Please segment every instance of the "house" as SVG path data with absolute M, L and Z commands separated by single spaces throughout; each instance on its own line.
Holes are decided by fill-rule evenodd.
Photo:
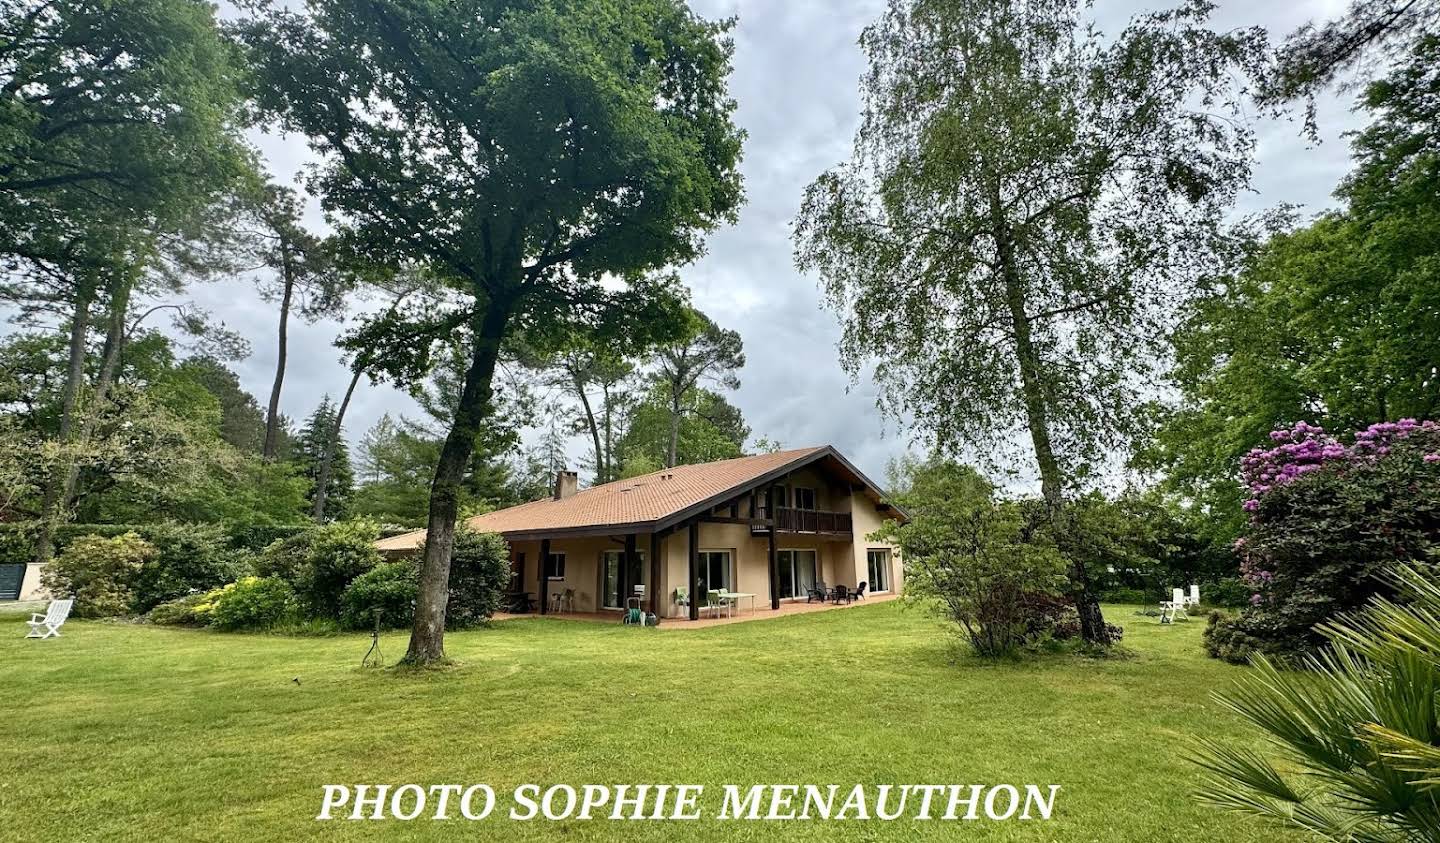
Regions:
M 529 592 L 542 613 L 548 610 L 551 595 L 569 593 L 575 612 L 599 612 L 624 609 L 629 597 L 640 596 L 643 607 L 661 617 L 698 616 L 707 589 L 721 589 L 751 595 L 755 610 L 778 610 L 783 601 L 804 600 L 816 582 L 853 589 L 864 582 L 867 592 L 899 591 L 903 571 L 894 546 L 869 538 L 885 519 L 905 517 L 877 486 L 832 447 L 823 446 L 676 467 L 579 491 L 574 472 L 559 472 L 552 497 L 468 519 L 471 529 L 503 535 L 511 546 L 512 592 Z M 423 540 L 424 530 L 384 539 L 377 546 L 388 554 L 413 553 Z M 682 606 L 676 590 L 701 597 Z

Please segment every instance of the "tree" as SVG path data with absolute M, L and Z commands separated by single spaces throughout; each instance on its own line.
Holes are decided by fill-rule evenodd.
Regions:
M 324 240 L 306 231 L 301 221 L 302 205 L 298 196 L 288 188 L 267 184 L 260 189 L 260 195 L 249 213 L 257 225 L 242 235 L 257 267 L 274 272 L 276 276 L 260 281 L 261 294 L 268 301 L 278 301 L 277 362 L 266 411 L 266 424 L 262 455 L 266 460 L 275 461 L 280 454 L 281 419 L 279 407 L 288 356 L 288 326 L 292 311 L 310 322 L 325 316 L 337 317 L 349 283 L 333 259 Z
M 944 449 L 973 446 L 995 463 L 1022 430 L 1029 442 L 1050 513 L 1060 519 L 1067 490 L 1087 480 L 1095 461 L 1114 453 L 1136 427 L 1136 393 L 1147 386 L 1165 335 L 1166 321 L 1232 198 L 1248 177 L 1252 142 L 1229 90 L 1236 73 L 1256 71 L 1264 42 L 1258 31 L 1218 35 L 1203 28 L 1208 9 L 1200 3 L 1137 17 L 1113 40 L 1081 24 L 1076 3 L 984 0 L 893 0 L 887 13 L 861 37 L 871 67 L 863 81 L 864 111 L 852 161 L 820 176 L 807 189 L 795 229 L 797 265 L 818 272 L 831 303 L 845 320 L 840 354 L 853 377 L 873 358 L 885 408 L 914 422 Z M 1107 632 L 1083 562 L 1071 555 L 1072 590 L 1087 641 L 1104 642 Z
M 57 434 L 60 456 L 44 486 L 40 530 L 46 536 L 67 510 L 76 475 L 67 454 L 85 446 L 94 414 L 105 400 L 130 321 L 129 308 L 139 285 L 164 273 L 166 260 L 187 263 L 188 242 L 212 221 L 212 209 L 249 166 L 236 132 L 239 98 L 232 52 L 218 33 L 212 5 L 196 0 L 137 0 L 120 4 L 82 0 L 69 3 L 5 0 L 0 7 L 5 34 L 0 41 L 0 71 L 7 102 L 0 120 L 0 257 L 13 272 L 0 290 L 0 297 L 19 303 L 22 319 L 47 310 L 60 316 L 68 332 L 70 350 Z M 97 305 L 102 307 L 106 352 L 87 396 L 82 367 Z M 38 541 L 41 563 L 48 558 L 50 541 Z
M 298 463 L 300 475 L 308 480 L 310 485 L 306 496 L 313 506 L 316 499 L 322 499 L 321 520 L 335 520 L 345 517 L 353 486 L 353 482 L 348 453 L 337 423 L 338 411 L 327 394 L 301 430 L 296 442 L 294 459 Z M 322 475 L 322 465 L 328 457 L 328 470 Z
M 694 309 L 689 311 L 685 334 L 678 340 L 657 349 L 653 381 L 664 386 L 668 400 L 669 445 L 665 457 L 664 467 L 677 466 L 681 422 L 689 409 L 686 399 L 692 396 L 701 382 L 708 381 L 732 390 L 740 388 L 737 372 L 745 363 L 741 340 L 737 332 L 720 328 L 707 316 Z
M 34 269 L 72 267 L 94 252 L 105 231 L 141 222 L 152 232 L 170 232 L 206 208 L 245 166 L 234 130 L 239 102 L 232 51 L 216 30 L 214 5 L 202 0 L 71 0 L 62 4 L 40 0 L 2 0 L 0 8 L 0 70 L 6 102 L 0 120 L 0 255 L 13 264 Z
M 1236 516 L 1241 498 L 1236 481 L 1241 458 L 1277 428 L 1302 420 L 1334 430 L 1360 428 L 1371 422 L 1433 417 L 1440 408 L 1440 143 L 1435 103 L 1440 95 L 1440 38 L 1423 39 L 1408 62 L 1368 88 L 1363 102 L 1375 115 L 1370 125 L 1352 137 L 1356 165 L 1336 192 L 1346 205 L 1299 226 L 1289 212 L 1276 212 L 1244 227 L 1231 270 L 1218 274 L 1186 308 L 1173 338 L 1175 366 L 1170 376 L 1180 400 L 1158 411 L 1155 439 L 1137 457 L 1142 467 L 1164 469 L 1168 483 L 1221 512 Z
M 552 358 L 532 361 L 531 365 L 540 371 L 547 385 L 562 392 L 579 405 L 575 418 L 575 428 L 589 436 L 591 444 L 591 466 L 594 471 L 594 483 L 599 485 L 619 478 L 618 433 L 633 398 L 627 389 L 635 373 L 635 364 L 608 345 L 598 345 L 578 336 Z
M 387 374 L 405 382 L 417 380 L 437 335 L 468 327 L 468 367 L 433 479 L 416 619 L 405 661 L 424 665 L 444 659 L 445 598 L 461 480 L 492 401 L 492 378 L 505 338 L 522 331 L 535 342 L 588 329 L 618 339 L 647 332 L 668 333 L 675 302 L 670 285 L 647 280 L 645 273 L 697 256 L 703 233 L 732 218 L 742 195 L 737 165 L 741 142 L 725 85 L 731 47 L 724 34 L 729 24 L 703 22 L 677 0 L 569 0 L 541 5 L 477 0 L 422 5 L 382 0 L 311 0 L 304 15 L 275 9 L 239 27 L 258 69 L 258 101 L 287 127 L 305 134 L 322 160 L 310 183 L 348 247 L 380 264 L 413 262 L 442 278 L 458 299 L 448 311 L 374 321 L 355 337 L 356 343 L 385 349 Z M 626 282 L 618 290 L 599 281 L 611 276 Z
M 1359 71 L 1363 74 L 1405 55 L 1417 41 L 1440 34 L 1440 4 L 1432 0 L 1353 0 L 1344 13 L 1318 26 L 1309 22 L 1289 35 L 1279 51 L 1272 71 L 1264 79 L 1258 95 L 1261 103 L 1278 106 L 1299 99 L 1306 101 L 1306 125 L 1309 132 L 1316 133 L 1314 97 L 1347 72 Z
M 351 376 L 335 416 L 333 426 L 320 457 L 312 506 L 312 517 L 319 522 L 326 511 L 326 500 L 337 453 L 342 446 L 343 421 L 360 380 L 370 369 L 374 361 L 373 355 L 367 348 L 355 351 L 350 364 Z M 399 272 L 380 278 L 369 277 L 371 285 L 384 291 L 392 299 L 387 312 L 392 316 L 410 296 L 421 294 L 433 296 L 435 286 L 431 280 L 417 272 Z
M 220 433 L 222 439 L 242 452 L 258 455 L 262 453 L 266 427 L 264 414 L 255 397 L 240 386 L 238 376 L 222 362 L 210 356 L 196 356 L 179 363 L 178 371 L 203 386 L 219 403 L 221 412 Z M 288 443 L 282 443 L 281 452 L 288 451 Z
M 740 411 L 719 394 L 694 387 L 675 401 L 668 384 L 657 382 L 627 413 L 623 434 L 618 443 L 619 466 L 624 476 L 633 476 L 671 466 L 702 463 L 742 456 L 750 431 Z M 671 424 L 677 417 L 678 405 L 679 426 Z

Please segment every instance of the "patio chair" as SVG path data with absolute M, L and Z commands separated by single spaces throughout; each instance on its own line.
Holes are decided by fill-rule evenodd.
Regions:
M 724 611 L 727 615 L 730 613 L 730 605 L 723 597 L 722 592 L 715 590 L 709 590 L 707 593 L 707 604 L 699 607 L 702 614 L 708 610 L 713 617 Z
M 73 605 L 73 599 L 52 600 L 44 614 L 32 614 L 31 619 L 27 622 L 31 629 L 25 638 L 44 639 L 50 637 L 60 637 L 60 629 L 67 619 Z
M 841 602 L 850 602 L 851 597 L 845 585 L 841 584 L 835 586 L 832 592 L 832 601 L 837 604 Z
M 1187 604 L 1190 605 L 1199 606 L 1201 601 L 1199 588 L 1198 584 L 1191 584 L 1190 587 L 1189 594 L 1186 599 Z
M 1188 620 L 1188 614 L 1185 609 L 1187 603 L 1183 589 L 1177 587 L 1172 589 L 1172 594 L 1173 618 L 1177 620 L 1181 618 Z
M 853 597 L 861 600 L 865 599 L 865 592 L 868 585 L 868 581 L 861 581 L 853 593 Z
M 823 603 L 827 598 L 828 592 L 824 581 L 816 581 L 807 591 L 807 603 L 813 602 L 817 600 Z
M 559 601 L 558 610 L 563 613 L 574 613 L 575 609 L 575 592 L 573 588 L 566 588 L 559 594 Z
M 684 616 L 689 613 L 687 612 L 690 603 L 688 591 L 685 587 L 677 587 L 674 591 L 672 599 L 677 610 L 677 615 Z

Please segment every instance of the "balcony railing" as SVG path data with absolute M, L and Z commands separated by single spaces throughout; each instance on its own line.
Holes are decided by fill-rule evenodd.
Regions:
M 851 513 L 776 507 L 775 512 L 775 525 L 777 532 L 831 534 L 848 534 L 852 532 L 852 518 Z M 766 528 L 761 525 L 754 525 L 751 532 L 764 533 Z M 758 512 L 759 518 L 766 518 L 766 512 L 762 507 Z

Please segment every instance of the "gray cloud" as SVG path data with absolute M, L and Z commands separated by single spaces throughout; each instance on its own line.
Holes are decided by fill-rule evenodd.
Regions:
M 737 119 L 749 134 L 743 167 L 748 201 L 737 224 L 713 235 L 706 257 L 682 271 L 698 305 L 723 326 L 741 332 L 748 359 L 735 400 L 755 431 L 790 446 L 832 443 L 874 477 L 882 477 L 887 460 L 907 450 L 908 435 L 874 409 L 874 386 L 865 378 L 853 386 L 837 362 L 838 319 L 823 307 L 816 280 L 793 269 L 789 228 L 805 185 L 822 171 L 848 157 L 858 118 L 858 81 L 865 65 L 856 42 L 862 29 L 884 9 L 882 0 L 693 0 L 698 13 L 711 18 L 738 15 L 732 92 L 739 104 Z M 1315 210 L 1329 203 L 1332 187 L 1348 168 L 1347 150 L 1338 133 L 1358 123 L 1342 96 L 1323 102 L 1320 115 L 1327 142 L 1313 148 L 1301 137 L 1296 123 L 1261 121 L 1259 159 L 1253 192 L 1242 199 L 1240 213 L 1294 201 Z M 255 352 L 236 367 L 244 386 L 264 401 L 273 375 L 276 319 L 273 306 L 259 300 L 250 281 L 241 279 L 196 289 L 191 297 L 252 339 Z M 293 419 L 305 418 L 326 392 L 337 395 L 349 377 L 332 342 L 343 326 L 332 319 L 312 325 L 294 324 L 282 410 Z M 1278 36 L 1312 17 L 1333 15 L 1342 4 L 1331 1 L 1285 3 L 1222 2 L 1215 24 L 1223 27 L 1263 25 Z M 407 395 L 390 387 L 365 387 L 357 392 L 347 430 L 356 439 L 385 412 L 415 414 L 419 410 Z M 276 178 L 289 181 L 311 156 L 301 137 L 254 136 Z M 1112 32 L 1136 9 L 1157 4 L 1100 2 L 1095 15 Z M 577 439 L 572 450 L 577 462 L 585 446 Z M 318 224 L 319 213 L 312 205 L 309 216 Z

